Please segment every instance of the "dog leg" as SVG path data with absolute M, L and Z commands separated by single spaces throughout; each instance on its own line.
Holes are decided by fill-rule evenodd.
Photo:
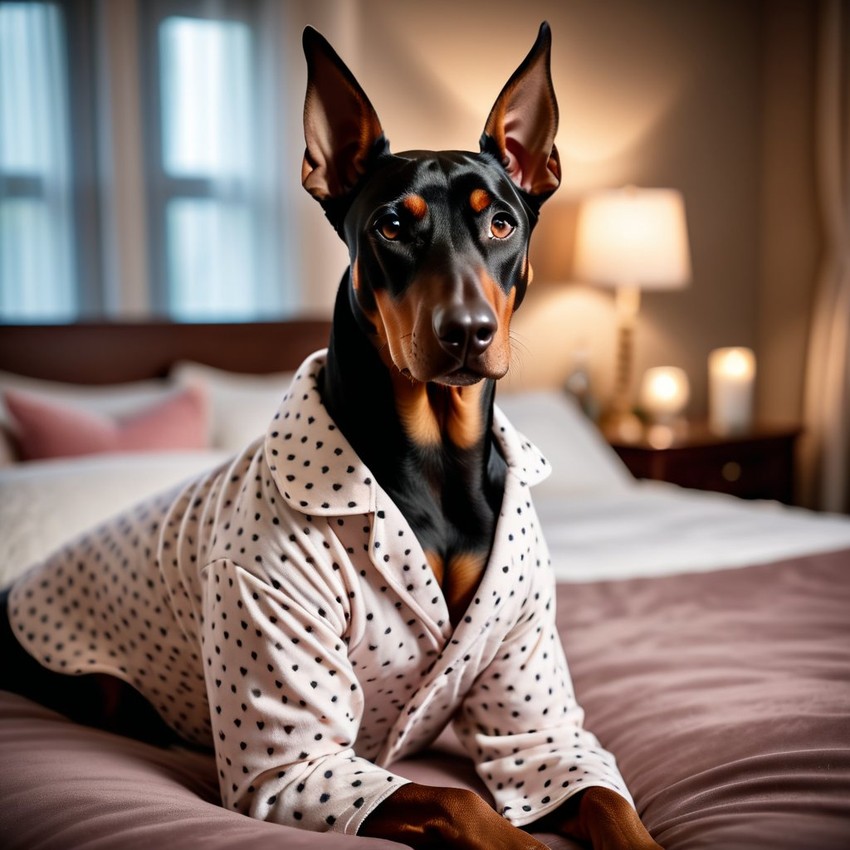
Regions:
M 401 787 L 375 809 L 364 822 L 359 831 L 360 835 L 397 841 L 418 850 L 546 850 L 546 846 L 496 813 L 480 796 L 469 790 L 435 787 L 411 783 Z
M 574 796 L 556 811 L 537 822 L 538 827 L 588 843 L 595 850 L 663 850 L 646 829 L 634 808 L 620 794 L 603 787 L 592 787 Z
M 412 783 L 402 787 L 377 807 L 364 823 L 358 834 L 402 842 L 418 850 L 539 850 L 546 846 L 496 813 L 481 797 L 471 791 L 427 786 Z M 596 850 L 662 850 L 647 831 L 633 807 L 620 794 L 601 787 L 593 787 L 573 797 L 557 811 L 536 822 L 535 826 L 542 831 L 549 831 L 579 840 Z

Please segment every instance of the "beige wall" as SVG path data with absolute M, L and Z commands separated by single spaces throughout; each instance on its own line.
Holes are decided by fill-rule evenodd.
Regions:
M 627 184 L 675 187 L 683 192 L 688 213 L 694 273 L 691 287 L 681 292 L 645 294 L 636 345 L 636 373 L 654 365 L 682 365 L 692 379 L 692 414 L 706 413 L 706 358 L 712 347 L 743 344 L 755 348 L 759 359 L 759 403 L 766 417 L 798 418 L 808 298 L 818 248 L 811 182 L 810 102 L 814 4 L 801 0 L 599 0 L 529 0 L 525 2 L 384 0 L 294 3 L 293 31 L 309 20 L 324 29 L 354 70 L 375 105 L 394 148 L 474 148 L 493 99 L 532 43 L 540 20 L 549 19 L 554 33 L 553 76 L 562 111 L 558 142 L 564 169 L 564 185 L 545 210 L 533 244 L 536 284 L 515 320 L 518 354 L 514 377 L 526 385 L 561 383 L 578 348 L 587 349 L 601 395 L 609 388 L 613 366 L 614 320 L 611 294 L 569 282 L 576 204 L 583 193 L 593 188 Z M 318 210 L 299 190 L 294 168 L 287 179 L 296 196 L 294 222 L 317 262 L 302 269 L 309 310 L 326 310 L 346 257 Z M 303 91 L 300 51 L 293 35 L 294 99 Z

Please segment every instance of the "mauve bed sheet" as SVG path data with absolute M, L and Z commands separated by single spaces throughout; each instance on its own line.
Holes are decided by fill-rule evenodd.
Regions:
M 850 846 L 850 550 L 740 569 L 685 576 L 559 587 L 558 601 L 565 645 L 579 696 L 591 726 L 615 755 L 652 835 L 668 850 L 703 848 L 743 850 L 848 850 Z
M 850 846 L 850 551 L 754 567 L 694 575 L 558 586 L 559 620 L 576 687 L 590 726 L 616 755 L 648 828 L 667 850 L 710 848 L 731 850 L 847 850 Z M 217 791 L 214 764 L 208 755 L 178 750 L 166 751 L 75 725 L 16 696 L 0 696 L 0 846 L 9 850 L 122 850 L 243 847 L 296 850 L 393 847 L 393 843 L 298 831 L 254 821 L 215 806 Z M 477 786 L 469 764 L 454 751 L 449 737 L 445 750 L 397 765 L 398 771 L 424 782 Z M 550 847 L 566 850 L 574 844 L 546 835 Z

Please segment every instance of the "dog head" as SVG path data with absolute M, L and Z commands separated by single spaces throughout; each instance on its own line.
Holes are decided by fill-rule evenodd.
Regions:
M 350 250 L 349 295 L 352 309 L 363 330 L 373 338 L 386 364 L 415 381 L 461 386 L 505 375 L 510 364 L 510 319 L 522 300 L 532 275 L 528 259 L 529 239 L 541 205 L 560 183 L 560 164 L 554 141 L 559 117 L 550 74 L 551 34 L 544 22 L 532 49 L 500 93 L 486 122 L 478 153 L 457 151 L 391 153 L 377 115 L 359 84 L 325 39 L 309 27 L 303 35 L 309 78 L 304 115 L 306 147 L 302 173 L 303 186 L 317 199 Z

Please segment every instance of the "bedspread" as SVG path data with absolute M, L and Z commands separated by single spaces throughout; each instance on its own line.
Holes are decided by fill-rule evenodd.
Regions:
M 558 585 L 558 619 L 578 696 L 603 744 L 614 752 L 648 828 L 667 850 L 710 848 L 724 850 L 847 850 L 850 838 L 850 550 L 732 570 L 656 578 Z M 165 751 L 74 725 L 15 696 L 4 695 L 0 704 L 0 845 L 11 850 L 103 850 L 107 848 L 204 847 L 372 848 L 397 846 L 390 843 L 337 835 L 320 835 L 251 820 L 216 806 L 216 772 L 212 756 L 180 750 Z M 394 767 L 417 781 L 476 786 L 475 776 L 450 739 L 442 739 L 442 750 Z M 545 836 L 553 848 L 573 847 L 568 841 Z
M 559 585 L 558 598 L 563 636 L 578 695 L 604 745 L 616 753 L 622 772 L 653 835 L 667 848 L 846 850 L 850 845 L 850 551 L 797 558 L 780 563 L 695 575 L 578 585 Z

